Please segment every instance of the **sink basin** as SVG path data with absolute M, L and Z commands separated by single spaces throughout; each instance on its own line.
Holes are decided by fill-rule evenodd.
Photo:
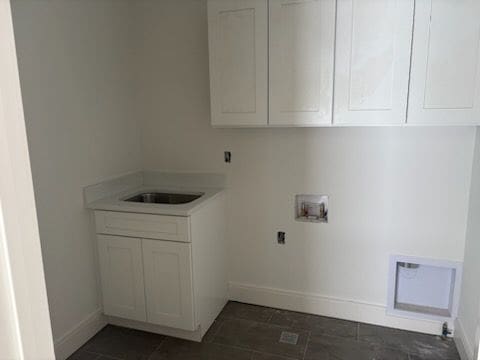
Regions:
M 145 192 L 147 193 L 141 193 L 126 199 L 123 201 L 131 202 L 146 203 L 169 204 L 185 204 L 193 201 L 201 197 L 204 194 L 196 194 L 174 193 Z

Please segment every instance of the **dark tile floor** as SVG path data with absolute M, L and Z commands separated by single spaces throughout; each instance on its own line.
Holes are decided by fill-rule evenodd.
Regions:
M 136 360 L 144 359 L 157 360 L 289 360 L 297 359 L 314 360 L 460 360 L 459 356 L 452 340 L 443 341 L 439 337 L 329 318 L 238 303 L 229 302 L 205 336 L 202 344 L 109 325 L 102 330 L 68 359 L 73 360 L 105 360 L 109 359 Z M 282 332 L 297 338 L 296 344 L 279 342 Z

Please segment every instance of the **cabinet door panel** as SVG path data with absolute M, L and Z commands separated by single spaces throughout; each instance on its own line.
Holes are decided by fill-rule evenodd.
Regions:
M 269 20 L 270 53 L 269 58 L 270 82 L 269 86 L 270 98 L 269 125 L 320 125 L 331 124 L 332 109 L 335 15 L 335 0 L 275 0 L 269 2 Z
M 416 0 L 415 27 L 413 47 L 408 123 L 443 124 L 480 124 L 480 78 L 479 74 L 480 56 L 479 48 L 480 40 L 480 2 L 476 0 Z
M 98 239 L 99 259 L 102 283 L 104 311 L 105 314 L 130 319 L 141 321 L 146 321 L 143 270 L 141 244 L 141 239 L 103 235 L 98 235 Z
M 414 0 L 339 0 L 337 12 L 337 33 L 335 75 L 335 97 L 334 124 L 398 124 L 405 123 L 407 102 Z
M 145 278 L 145 286 L 147 309 L 147 318 L 148 322 L 171 327 L 187 330 L 195 330 L 194 322 L 193 301 L 193 292 L 191 258 L 191 248 L 190 244 L 163 241 L 149 240 L 143 239 L 143 251 Z
M 268 71 L 267 67 L 268 52 L 267 25 L 268 27 L 267 0 L 208 0 L 208 7 L 211 104 L 212 124 L 221 126 L 266 125 L 268 116 L 267 111 L 268 92 L 267 85 Z

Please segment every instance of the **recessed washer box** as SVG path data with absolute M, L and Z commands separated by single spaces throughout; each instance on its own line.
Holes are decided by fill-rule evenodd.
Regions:
M 425 319 L 445 321 L 453 320 L 457 315 L 460 292 L 462 271 L 462 262 L 397 255 L 391 255 L 390 260 L 390 266 L 388 292 L 387 314 L 397 316 L 420 319 Z
M 295 219 L 298 221 L 308 222 L 323 223 L 328 223 L 328 195 L 313 195 L 301 194 L 295 196 Z

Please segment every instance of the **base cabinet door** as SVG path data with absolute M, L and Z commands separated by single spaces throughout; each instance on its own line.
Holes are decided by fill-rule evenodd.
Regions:
M 147 321 L 156 324 L 191 331 L 195 330 L 195 326 L 193 304 L 193 297 L 191 251 L 191 244 L 165 241 L 143 239 L 142 242 L 144 265 L 145 283 L 145 289 L 147 308 Z
M 140 321 L 146 321 L 146 317 L 144 285 L 141 243 L 141 239 L 106 235 L 98 235 L 98 241 L 99 259 L 103 292 L 104 314 L 114 316 Z

